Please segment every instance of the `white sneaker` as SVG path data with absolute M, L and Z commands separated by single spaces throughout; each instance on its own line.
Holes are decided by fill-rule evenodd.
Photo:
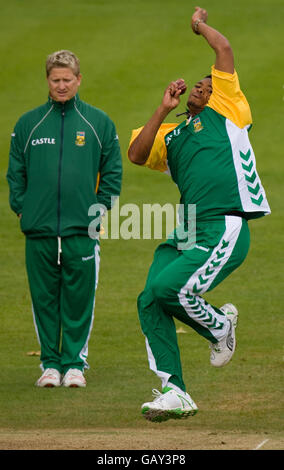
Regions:
M 49 368 L 45 369 L 42 375 L 35 384 L 39 387 L 59 387 L 61 384 L 61 376 L 60 372 L 56 369 L 52 368 Z
M 188 393 L 182 395 L 172 389 L 165 388 L 165 393 L 161 393 L 155 389 L 152 390 L 153 395 L 156 398 L 151 402 L 144 403 L 141 408 L 143 416 L 147 419 L 154 422 L 160 422 L 165 421 L 169 419 L 177 419 L 186 418 L 194 415 L 197 413 L 198 409 L 196 405 L 193 401 Z
M 227 335 L 223 339 L 216 343 L 211 343 L 210 346 L 211 351 L 210 358 L 211 365 L 215 367 L 221 367 L 227 364 L 231 359 L 235 351 L 236 343 L 235 329 L 237 325 L 238 315 L 238 311 L 236 307 L 232 304 L 226 304 L 219 309 L 224 312 L 228 319 L 229 323 L 229 329 Z
M 86 380 L 81 370 L 77 369 L 73 368 L 75 369 L 70 368 L 64 376 L 62 383 L 63 386 L 68 387 L 75 387 L 73 388 L 82 387 L 86 387 Z

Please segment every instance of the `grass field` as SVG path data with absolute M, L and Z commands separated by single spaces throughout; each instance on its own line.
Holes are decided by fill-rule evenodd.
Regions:
M 225 0 L 205 1 L 200 5 L 209 10 L 208 23 L 220 30 L 229 38 L 235 54 L 235 63 L 242 87 L 252 108 L 254 124 L 250 135 L 257 159 L 258 168 L 272 211 L 271 215 L 251 223 L 251 248 L 247 260 L 236 272 L 206 298 L 217 306 L 230 301 L 239 307 L 238 347 L 232 362 L 224 370 L 210 368 L 208 344 L 187 327 L 179 336 L 185 381 L 200 410 L 194 418 L 183 421 L 158 424 L 149 423 L 140 416 L 140 404 L 151 398 L 151 388 L 160 388 L 160 382 L 148 368 L 145 347 L 136 312 L 136 298 L 143 287 L 153 252 L 160 240 L 103 240 L 100 279 L 97 295 L 94 327 L 89 346 L 89 361 L 91 368 L 86 374 L 88 385 L 85 390 L 39 389 L 33 386 L 40 373 L 38 357 L 26 354 L 39 349 L 34 329 L 24 261 L 24 238 L 19 229 L 17 217 L 9 209 L 6 176 L 10 138 L 14 124 L 22 113 L 46 101 L 47 93 L 44 71 L 45 58 L 49 53 L 62 48 L 73 50 L 80 58 L 83 77 L 80 93 L 82 99 L 106 111 L 116 124 L 124 160 L 124 179 L 120 203 L 178 203 L 177 190 L 168 177 L 131 165 L 126 156 L 131 129 L 143 125 L 160 101 L 164 89 L 171 80 L 183 77 L 190 86 L 209 71 L 215 56 L 203 39 L 192 34 L 189 25 L 195 2 L 182 0 L 175 4 L 168 0 L 94 0 L 47 2 L 12 0 L 2 5 L 0 21 L 1 80 L 0 203 L 1 207 L 0 256 L 1 275 L 0 296 L 1 321 L 0 448 L 161 449 L 284 449 L 283 422 L 283 300 L 283 114 L 284 98 L 283 59 L 283 28 L 284 5 L 282 0 L 242 0 L 232 2 Z M 168 120 L 176 120 L 173 113 Z

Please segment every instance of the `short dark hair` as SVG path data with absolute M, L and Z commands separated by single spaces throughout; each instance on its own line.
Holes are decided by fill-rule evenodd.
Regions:
M 212 75 L 211 74 L 206 76 L 205 75 L 204 79 L 208 78 L 212 79 Z

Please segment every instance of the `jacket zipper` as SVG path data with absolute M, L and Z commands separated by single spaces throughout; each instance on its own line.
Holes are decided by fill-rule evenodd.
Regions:
M 57 236 L 60 237 L 60 232 L 61 226 L 60 228 L 61 208 L 61 182 L 62 166 L 63 150 L 64 130 L 64 123 L 65 111 L 64 104 L 62 105 L 61 116 L 61 124 L 60 145 L 59 163 L 58 168 L 58 196 L 57 217 Z

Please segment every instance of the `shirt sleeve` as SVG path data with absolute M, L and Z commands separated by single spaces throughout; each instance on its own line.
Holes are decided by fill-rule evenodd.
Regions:
M 18 215 L 22 213 L 23 203 L 26 190 L 27 183 L 26 170 L 26 166 L 23 147 L 20 136 L 20 125 L 17 123 L 13 132 L 11 136 L 11 140 L 9 158 L 9 164 L 7 174 L 7 178 L 9 186 L 9 200 L 11 208 L 14 212 Z
M 98 202 L 104 206 L 108 210 L 110 210 L 116 198 L 120 195 L 122 176 L 122 160 L 119 142 L 114 123 L 108 118 L 108 123 L 103 140 L 99 174 L 97 178 L 96 190 Z
M 173 129 L 179 125 L 176 123 L 163 123 L 160 127 L 155 138 L 152 148 L 147 160 L 143 166 L 145 166 L 153 170 L 157 170 L 161 172 L 168 172 L 167 159 L 167 148 L 165 142 L 165 136 L 173 130 Z M 136 138 L 140 133 L 144 127 L 140 127 L 140 128 L 133 130 L 132 133 L 129 145 L 129 147 Z
M 240 88 L 238 76 L 236 71 L 232 74 L 217 70 L 213 64 L 211 71 L 213 91 L 207 106 L 211 108 L 228 119 L 241 128 L 251 125 L 252 119 L 250 108 L 246 98 Z

